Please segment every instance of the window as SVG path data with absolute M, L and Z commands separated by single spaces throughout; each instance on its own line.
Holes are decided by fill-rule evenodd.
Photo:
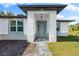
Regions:
M 23 21 L 19 20 L 17 21 L 10 21 L 10 31 L 13 32 L 23 32 Z
M 23 21 L 17 21 L 17 31 L 23 31 Z
M 11 24 L 11 29 L 10 27 L 11 31 L 16 31 L 16 21 L 11 21 L 10 26 Z
M 57 31 L 60 31 L 60 22 L 57 22 Z

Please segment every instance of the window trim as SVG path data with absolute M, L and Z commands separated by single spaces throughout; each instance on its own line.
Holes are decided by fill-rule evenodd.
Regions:
M 13 28 L 14 26 L 11 25 L 12 21 L 10 21 L 10 31 L 12 32 L 16 32 L 16 30 L 14 31 L 11 30 L 12 26 Z M 16 28 L 16 24 L 15 24 L 15 28 Z M 14 22 L 16 23 L 16 21 Z M 14 21 L 14 20 L 13 19 L 13 21 Z
M 9 32 L 24 32 L 24 23 L 23 19 L 17 20 L 19 19 L 11 19 L 9 22 Z M 23 23 L 23 31 L 18 31 L 18 24 L 17 23 L 18 21 L 22 21 Z M 15 21 L 16 23 L 16 31 L 11 31 L 11 21 Z
M 60 31 L 60 22 L 57 22 L 57 26 L 56 30 L 59 31 Z
M 23 31 L 18 31 L 18 21 L 17 22 L 17 32 L 23 32 L 24 31 L 24 27 L 23 25 L 25 24 L 22 25 L 23 27 L 22 26 Z M 18 20 L 20 21 L 22 21 L 24 23 L 23 20 Z

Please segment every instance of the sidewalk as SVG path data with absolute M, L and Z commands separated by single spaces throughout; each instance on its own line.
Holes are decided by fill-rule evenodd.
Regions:
M 43 42 L 36 42 L 37 46 L 35 54 L 32 56 L 51 56 L 51 54 L 48 49 L 47 44 L 47 42 L 45 41 L 41 41 Z

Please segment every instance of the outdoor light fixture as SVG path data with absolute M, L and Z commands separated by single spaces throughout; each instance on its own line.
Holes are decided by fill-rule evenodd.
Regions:
M 43 9 L 40 10 L 43 11 Z
M 41 9 L 41 15 L 40 17 L 42 20 L 43 16 L 43 9 Z
M 43 18 L 43 14 L 41 12 L 41 20 Z
M 43 9 L 41 9 L 41 13 L 43 13 Z

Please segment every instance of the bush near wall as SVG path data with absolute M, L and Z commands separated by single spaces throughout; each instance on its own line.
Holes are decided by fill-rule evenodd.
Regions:
M 78 36 L 74 36 L 68 35 L 70 36 L 58 36 L 57 38 L 57 42 L 79 42 L 79 37 Z
M 70 25 L 69 28 L 69 35 L 75 36 L 79 36 L 79 23 L 78 23 L 74 25 Z
M 69 35 L 75 36 L 79 36 L 79 31 L 72 31 L 68 33 L 70 34 Z

